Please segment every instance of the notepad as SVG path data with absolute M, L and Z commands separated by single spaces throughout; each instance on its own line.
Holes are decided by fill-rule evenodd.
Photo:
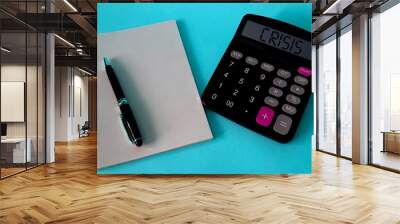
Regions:
M 137 28 L 98 35 L 98 61 L 97 67 L 98 75 L 97 80 L 98 116 L 97 160 L 98 169 L 142 158 L 195 143 L 211 139 L 212 135 L 180 36 L 176 21 L 169 21 Z M 106 74 L 102 57 L 109 57 L 124 92 L 129 102 L 143 137 L 143 147 L 137 147 L 130 142 L 122 126 L 116 99 Z

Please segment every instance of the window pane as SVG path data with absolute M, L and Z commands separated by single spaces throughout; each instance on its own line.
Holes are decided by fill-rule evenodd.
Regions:
M 318 51 L 318 121 L 318 148 L 327 152 L 336 153 L 336 42 L 334 37 L 333 40 L 319 46 Z
M 0 12 L 0 16 L 4 21 L 0 25 L 0 35 L 1 55 L 0 65 L 1 71 L 0 82 L 1 94 L 0 103 L 2 137 L 0 147 L 0 177 L 2 178 L 23 171 L 27 168 L 35 167 L 39 163 L 43 163 L 45 159 L 44 141 L 45 129 L 45 69 L 43 65 L 45 64 L 45 35 L 32 28 L 25 25 L 7 14 Z M 26 13 L 32 13 L 43 12 L 45 0 L 38 1 L 1 1 L 0 6 L 5 6 L 21 17 Z
M 1 50 L 1 99 L 1 114 L 2 136 L 0 148 L 1 152 L 1 156 L 0 161 L 2 178 L 25 170 L 26 162 L 30 162 L 31 157 L 30 144 L 26 140 L 25 98 L 26 88 L 26 41 L 26 32 L 1 33 L 1 47 L 8 50 Z
M 371 110 L 372 163 L 387 167 L 394 169 L 400 170 L 400 120 L 399 101 L 398 96 L 400 96 L 400 65 L 398 57 L 398 53 L 400 50 L 400 45 L 398 41 L 400 38 L 400 33 L 393 27 L 398 27 L 398 21 L 400 21 L 400 5 L 398 5 L 380 14 L 374 15 L 371 20 L 372 30 L 372 63 L 371 86 L 372 90 L 371 101 Z
M 340 136 L 341 144 L 340 148 L 342 157 L 343 156 L 351 158 L 352 156 L 352 34 L 351 30 L 341 35 L 340 40 L 340 70 L 341 68 L 340 77 L 340 111 L 341 131 Z

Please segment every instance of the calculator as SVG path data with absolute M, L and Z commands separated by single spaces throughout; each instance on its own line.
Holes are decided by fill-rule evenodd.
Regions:
M 215 70 L 202 96 L 203 106 L 241 125 L 262 135 L 282 143 L 288 142 L 293 138 L 311 94 L 311 33 L 305 30 L 278 20 L 256 15 L 247 14 L 242 19 L 238 28 Z

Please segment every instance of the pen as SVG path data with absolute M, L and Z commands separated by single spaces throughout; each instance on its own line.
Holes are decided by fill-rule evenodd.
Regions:
M 108 58 L 104 58 L 104 62 L 106 70 L 107 75 L 117 100 L 121 115 L 121 120 L 126 131 L 130 141 L 136 144 L 139 148 L 143 142 L 142 137 L 140 132 L 136 121 L 132 111 L 120 85 L 114 71 Z

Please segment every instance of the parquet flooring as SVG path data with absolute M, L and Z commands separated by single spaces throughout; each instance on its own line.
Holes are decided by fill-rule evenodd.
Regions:
M 21 168 L 7 168 L 9 167 L 5 168 L 3 168 L 5 167 L 1 168 L 1 173 L 2 177 L 6 177 L 20 172 L 25 171 L 25 167 Z
M 337 158 L 315 151 L 313 162 L 314 167 L 312 175 L 241 175 L 213 176 L 209 175 L 197 176 L 192 175 L 178 176 L 112 175 L 102 176 L 96 175 L 96 138 L 91 137 L 66 144 L 56 144 L 56 163 L 39 167 L 24 173 L 0 181 L 0 223 L 154 223 L 278 223 L 400 223 L 400 175 L 368 166 L 352 165 L 350 161 Z

